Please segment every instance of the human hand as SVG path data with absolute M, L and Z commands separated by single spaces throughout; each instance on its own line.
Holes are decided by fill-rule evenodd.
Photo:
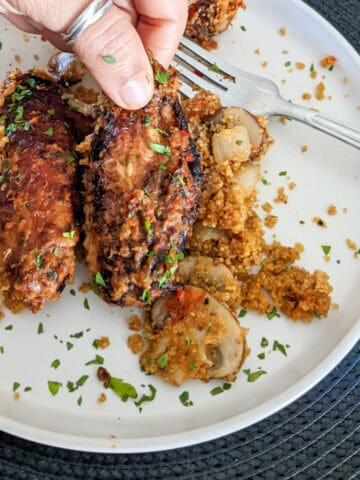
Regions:
M 113 0 L 113 5 L 107 13 L 83 32 L 73 48 L 104 91 L 116 104 L 128 109 L 142 108 L 151 98 L 153 91 L 153 75 L 146 51 L 151 50 L 154 56 L 164 67 L 168 66 L 175 52 L 186 25 L 188 2 L 184 0 Z M 84 9 L 90 4 L 90 0 L 0 0 L 0 12 L 13 24 L 24 31 L 43 35 L 60 50 L 70 50 L 60 35 L 65 32 Z M 107 63 L 104 58 L 110 58 L 113 63 Z

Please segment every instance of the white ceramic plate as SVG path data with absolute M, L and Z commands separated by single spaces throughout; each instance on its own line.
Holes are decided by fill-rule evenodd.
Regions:
M 111 309 L 91 293 L 71 296 L 67 287 L 59 301 L 37 315 L 26 313 L 14 316 L 7 312 L 0 324 L 0 345 L 5 348 L 0 357 L 0 426 L 2 430 L 29 439 L 51 445 L 82 450 L 104 452 L 145 452 L 185 446 L 222 436 L 257 422 L 296 399 L 328 373 L 347 353 L 360 336 L 360 259 L 356 259 L 344 242 L 348 238 L 360 244 L 360 156 L 358 151 L 309 128 L 291 121 L 285 127 L 275 118 L 270 121 L 269 128 L 276 142 L 263 162 L 264 175 L 271 185 L 261 186 L 260 200 L 273 199 L 279 186 L 286 186 L 293 180 L 297 188 L 290 192 L 288 206 L 277 205 L 274 213 L 279 216 L 278 229 L 269 232 L 268 239 L 275 233 L 283 243 L 292 245 L 298 240 L 307 247 L 300 263 L 312 270 L 320 268 L 328 272 L 334 287 L 333 301 L 340 305 L 340 310 L 332 310 L 328 319 L 315 319 L 312 324 L 294 323 L 283 317 L 271 320 L 249 313 L 242 321 L 250 329 L 249 342 L 252 352 L 244 367 L 253 370 L 261 367 L 269 372 L 254 383 L 247 383 L 247 376 L 241 371 L 232 389 L 218 396 L 210 396 L 210 390 L 219 383 L 206 384 L 190 382 L 178 390 L 140 372 L 136 357 L 127 348 L 127 320 L 132 310 Z M 332 97 L 321 102 L 311 101 L 309 105 L 359 127 L 360 92 L 357 87 L 360 74 L 359 56 L 329 24 L 298 0 L 249 1 L 249 7 L 220 39 L 219 55 L 245 69 L 275 79 L 286 97 L 301 103 L 302 92 L 314 92 L 316 82 L 308 77 L 311 63 L 325 76 L 326 94 Z M 2 23 L 0 27 L 1 54 L 1 77 L 13 66 L 25 69 L 45 63 L 52 49 L 48 44 L 32 37 L 26 43 L 22 34 Z M 97 352 L 102 355 L 111 374 L 132 383 L 142 395 L 142 385 L 153 384 L 157 390 L 156 400 L 145 405 L 141 414 L 132 402 L 122 403 L 112 391 L 107 391 L 108 400 L 100 406 L 96 401 L 103 388 L 96 378 L 96 366 L 84 366 Z M 332 72 L 318 68 L 319 60 L 326 54 L 335 54 L 340 61 Z M 91 376 L 76 393 L 69 393 L 65 385 L 68 380 L 75 381 L 85 374 Z M 93 339 L 108 335 L 112 345 L 104 351 L 96 351 L 92 346 Z M 290 345 L 287 358 L 277 351 L 269 353 L 274 339 Z M 47 386 L 48 379 L 65 384 L 56 397 L 51 396 Z M 270 341 L 265 361 L 258 360 L 262 336 Z M 194 405 L 186 408 L 179 402 L 179 394 L 187 390 Z M 305 62 L 307 68 L 290 73 L 284 63 Z M 332 245 L 331 261 L 325 264 L 321 245 Z M 314 216 L 324 217 L 329 226 L 322 230 L 311 221 Z M 78 268 L 75 285 L 87 280 L 85 268 Z M 331 217 L 325 211 L 331 203 L 338 207 L 338 215 Z M 20 383 L 20 397 L 16 402 L 12 391 L 14 382 Z M 50 365 L 54 359 L 61 359 L 61 366 L 55 371 Z M 83 330 L 84 336 L 78 339 L 69 336 Z M 278 34 L 279 27 L 286 27 L 286 37 Z M 85 296 L 89 300 L 90 310 L 83 309 Z M 308 153 L 300 153 L 301 145 L 309 145 Z M 39 335 L 37 331 L 40 321 L 44 326 L 44 333 Z M 14 58 L 15 53 L 22 57 L 19 65 Z M 69 352 L 66 345 L 69 340 L 74 346 Z M 80 407 L 76 402 L 81 394 L 83 401 Z M 279 176 L 279 172 L 287 170 L 287 177 Z M 32 391 L 24 392 L 25 386 L 32 386 Z M 259 47 L 261 54 L 253 53 Z M 260 66 L 266 60 L 268 67 Z

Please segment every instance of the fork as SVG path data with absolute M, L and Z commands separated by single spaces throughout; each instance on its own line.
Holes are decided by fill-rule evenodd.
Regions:
M 183 82 L 179 92 L 189 98 L 195 97 L 196 87 L 211 91 L 219 95 L 221 101 L 224 106 L 238 106 L 244 108 L 254 115 L 267 117 L 278 115 L 293 119 L 304 123 L 330 135 L 350 145 L 360 149 L 360 131 L 337 120 L 291 102 L 287 101 L 281 97 L 277 85 L 272 81 L 236 68 L 211 54 L 187 38 L 183 38 L 172 65 L 177 69 Z

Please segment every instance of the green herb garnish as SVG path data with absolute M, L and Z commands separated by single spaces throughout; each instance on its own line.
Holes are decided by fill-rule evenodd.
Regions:
M 40 322 L 38 326 L 37 333 L 38 334 L 42 334 L 44 331 L 43 326 L 44 325 Z
M 285 62 L 284 66 L 286 67 L 290 67 L 291 65 L 291 61 L 286 61 L 288 62 Z
M 13 392 L 16 392 L 20 386 L 20 384 L 16 382 L 14 382 L 13 385 Z
M 188 407 L 193 405 L 193 402 L 190 400 L 189 393 L 188 391 L 183 391 L 179 397 L 179 399 L 183 406 Z
M 266 314 L 266 315 L 269 320 L 271 320 L 275 317 L 280 317 L 280 315 L 277 311 L 276 307 L 273 307 L 272 311 Z
M 239 313 L 238 316 L 238 318 L 242 318 L 246 316 L 247 314 L 247 310 L 242 309 Z
M 76 231 L 72 229 L 73 230 L 67 231 L 62 233 L 63 237 L 66 238 L 73 239 L 75 236 Z
M 149 146 L 151 150 L 157 153 L 162 154 L 169 156 L 171 156 L 171 151 L 169 146 L 166 146 L 164 145 L 151 142 L 150 142 Z
M 153 385 L 149 384 L 148 386 L 150 390 L 150 395 L 143 394 L 139 400 L 134 402 L 135 406 L 140 407 L 140 405 L 146 402 L 150 402 L 154 400 L 156 396 L 156 389 Z
M 163 84 L 167 83 L 170 77 L 170 74 L 167 72 L 163 72 L 157 71 L 155 75 L 156 80 L 160 83 Z
M 254 372 L 251 372 L 250 369 L 243 370 L 243 371 L 247 376 L 247 381 L 251 383 L 252 383 L 259 379 L 262 375 L 267 374 L 267 372 L 263 370 L 259 370 Z
M 329 255 L 330 252 L 332 247 L 328 245 L 322 245 L 321 247 L 325 255 Z
M 96 355 L 95 359 L 92 360 L 85 363 L 85 366 L 92 365 L 92 364 L 99 365 L 103 365 L 104 363 L 104 358 L 102 356 L 98 355 Z
M 111 56 L 104 56 L 102 57 L 105 63 L 106 62 L 108 64 L 112 64 L 116 63 L 116 61 L 115 57 Z
M 51 364 L 51 368 L 57 369 L 60 365 L 61 363 L 59 359 L 55 359 Z
M 88 310 L 90 310 L 90 307 L 89 302 L 87 298 L 86 297 L 83 303 L 84 308 Z
M 130 398 L 137 398 L 137 392 L 135 388 L 130 384 L 123 381 L 122 379 L 111 377 L 110 379 L 109 386 L 113 391 L 115 393 L 120 397 L 123 402 L 125 402 Z
M 95 276 L 95 280 L 96 284 L 97 284 L 105 288 L 107 286 L 105 280 L 103 278 L 101 273 L 99 272 L 97 272 Z
M 275 340 L 273 343 L 273 345 L 272 350 L 275 351 L 277 350 L 281 352 L 284 356 L 287 356 L 286 347 L 282 344 Z
M 260 344 L 262 348 L 266 348 L 269 344 L 269 341 L 264 337 L 263 337 Z
M 168 355 L 165 351 L 165 353 L 161 355 L 161 356 L 157 358 L 156 362 L 160 369 L 165 369 L 168 365 Z
M 280 173 L 279 171 L 279 176 L 286 176 L 287 175 L 287 171 L 281 171 Z
M 50 392 L 53 396 L 57 395 L 57 394 L 59 390 L 62 386 L 62 383 L 55 381 L 48 381 L 48 388 Z
M 215 62 L 214 64 L 209 67 L 209 70 L 217 73 L 221 70 L 220 69 Z
M 76 291 L 74 289 L 70 289 L 69 292 L 70 295 L 75 296 L 76 296 Z
M 73 347 L 74 346 L 73 343 L 69 342 L 66 342 L 66 347 L 69 352 Z
M 49 127 L 46 131 L 42 132 L 45 134 L 43 135 L 52 136 L 54 132 L 54 131 L 52 127 Z

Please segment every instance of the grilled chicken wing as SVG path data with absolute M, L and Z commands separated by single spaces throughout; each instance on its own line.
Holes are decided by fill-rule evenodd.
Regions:
M 5 305 L 15 313 L 25 307 L 35 312 L 43 307 L 46 301 L 57 299 L 65 283 L 72 280 L 75 264 L 74 248 L 78 237 L 74 213 L 77 203 L 74 147 L 80 136 L 76 112 L 71 111 L 63 100 L 61 87 L 40 71 L 27 74 L 15 71 L 9 75 L 0 92 L 1 122 L 0 157 L 0 289 L 3 295 Z
M 200 161 L 188 131 L 187 124 L 178 99 L 178 83 L 174 72 L 169 73 L 154 64 L 156 82 L 155 93 L 151 102 L 141 110 L 133 112 L 126 111 L 114 106 L 100 119 L 92 143 L 89 158 L 84 162 L 88 167 L 84 177 L 86 197 L 85 202 L 87 265 L 99 287 L 101 296 L 108 302 L 125 306 L 150 304 L 165 290 L 170 288 L 174 274 L 178 267 L 178 261 L 183 258 L 182 250 L 187 236 L 196 217 L 199 198 Z

